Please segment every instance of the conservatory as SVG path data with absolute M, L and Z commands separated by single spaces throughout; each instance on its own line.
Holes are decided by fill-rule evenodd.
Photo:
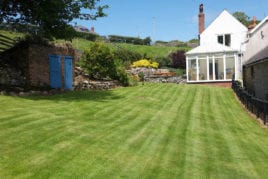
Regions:
M 239 74 L 241 70 L 240 67 L 241 59 L 240 59 L 237 51 L 229 47 L 217 44 L 215 44 L 208 49 L 208 47 L 204 48 L 204 46 L 200 46 L 186 53 L 186 62 L 187 82 L 191 83 L 192 82 L 221 82 L 230 81 L 233 79 L 238 79 Z

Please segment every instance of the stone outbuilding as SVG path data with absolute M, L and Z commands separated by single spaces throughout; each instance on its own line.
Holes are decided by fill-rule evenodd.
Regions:
M 0 75 L 0 85 L 10 85 L 28 87 L 48 87 L 64 89 L 71 90 L 74 77 L 74 70 L 76 58 L 76 52 L 69 43 L 63 44 L 53 44 L 39 45 L 26 42 L 22 42 L 14 47 L 4 52 L 0 56 L 0 66 L 1 70 Z

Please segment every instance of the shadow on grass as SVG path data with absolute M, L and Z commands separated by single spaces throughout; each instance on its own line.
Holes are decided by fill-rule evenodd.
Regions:
M 23 97 L 24 99 L 35 100 L 43 100 L 62 101 L 94 101 L 103 102 L 112 100 L 116 100 L 124 97 L 125 96 L 120 96 L 116 94 L 112 91 L 110 90 L 106 90 L 108 91 L 71 91 L 53 95 L 51 96 L 47 96 L 37 95 L 33 96 Z

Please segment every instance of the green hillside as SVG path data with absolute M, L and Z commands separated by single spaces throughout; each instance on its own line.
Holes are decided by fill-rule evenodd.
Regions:
M 19 39 L 25 36 L 24 34 L 20 33 L 12 32 L 8 31 L 0 30 L 0 53 L 14 46 L 14 44 L 18 42 L 18 38 Z
M 105 43 L 113 49 L 123 48 L 124 49 L 140 53 L 140 54 L 145 55 L 152 58 L 160 58 L 165 57 L 172 52 L 174 52 L 178 50 L 183 50 L 187 51 L 190 50 L 190 47 L 179 47 L 159 46 L 153 46 L 155 45 L 150 46 L 140 45 L 136 45 L 124 43 Z M 94 42 L 80 38 L 74 38 L 71 43 L 72 43 L 73 47 L 79 50 L 79 51 L 83 51 L 91 45 Z M 0 30 L 0 34 L 1 34 L 13 39 L 20 38 L 25 36 L 25 34 L 21 33 L 13 32 L 2 30 Z M 53 42 L 60 43 L 64 43 L 67 41 L 61 40 L 56 40 Z
M 122 43 L 105 43 L 108 45 L 113 49 L 121 48 L 137 52 L 143 55 L 145 54 L 150 57 L 153 58 L 165 57 L 172 52 L 174 52 L 178 50 L 183 50 L 187 51 L 190 50 L 190 47 L 176 47 L 158 46 L 153 46 L 137 45 Z M 84 39 L 76 38 L 72 40 L 72 45 L 77 49 L 81 51 L 83 51 L 87 48 L 89 47 L 92 42 Z M 63 42 L 62 40 L 58 40 L 55 42 Z
M 20 38 L 25 36 L 25 34 L 16 32 L 8 31 L 4 30 L 0 30 L 0 35 L 3 35 L 13 39 Z

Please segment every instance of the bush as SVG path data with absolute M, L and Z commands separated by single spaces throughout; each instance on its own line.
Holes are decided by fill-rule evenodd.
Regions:
M 109 35 L 108 37 L 110 42 L 125 43 L 133 44 L 138 45 L 150 45 L 151 43 L 151 38 L 149 37 L 144 38 L 146 39 L 142 39 L 138 37 L 129 37 L 123 36 L 113 35 Z
M 83 54 L 79 63 L 80 66 L 88 73 L 91 78 L 98 79 L 112 79 L 120 81 L 126 87 L 129 83 L 129 78 L 127 73 L 126 72 L 122 61 L 116 59 L 110 48 L 101 43 L 93 43 L 90 47 L 89 49 L 85 50 Z
M 169 56 L 172 60 L 172 65 L 170 65 L 174 68 L 180 68 L 185 69 L 186 67 L 186 60 L 185 51 L 181 50 L 178 51 L 170 54 Z
M 110 49 L 106 46 L 104 44 L 98 43 L 93 43 L 90 47 L 90 48 L 85 50 L 81 58 L 80 65 L 87 72 L 91 78 L 99 79 L 108 78 L 112 76 L 115 72 L 114 58 L 112 53 Z
M 133 75 L 129 77 L 129 86 L 137 86 L 140 80 L 138 76 L 134 75 Z
M 154 68 L 158 68 L 159 64 L 156 62 L 150 62 L 149 60 L 145 59 L 141 59 L 141 60 L 134 62 L 133 63 L 131 66 L 131 67 L 135 67 L 133 68 L 138 67 L 144 67 L 149 68 L 150 67 Z
M 116 72 L 114 77 L 113 75 L 113 79 L 115 79 L 119 81 L 120 81 L 123 86 L 129 86 L 129 76 L 126 71 L 124 67 L 123 62 L 119 60 L 115 60 Z
M 171 59 L 168 57 L 158 57 L 157 59 L 156 57 L 156 62 L 159 63 L 159 67 L 167 67 L 171 66 Z
M 137 60 L 142 58 L 142 55 L 140 53 L 131 51 L 126 49 L 120 49 L 122 48 L 115 50 L 114 52 L 115 58 L 120 59 L 124 64 L 125 68 L 129 68 L 130 67 L 132 62 L 137 61 Z
M 84 32 L 78 32 L 76 31 L 74 35 L 74 37 L 81 38 L 91 41 L 96 41 L 96 40 L 99 36 L 100 35 L 92 33 Z

